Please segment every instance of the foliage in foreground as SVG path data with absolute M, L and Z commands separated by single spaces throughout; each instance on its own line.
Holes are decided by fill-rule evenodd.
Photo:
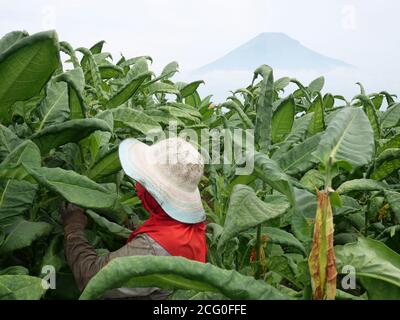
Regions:
M 152 130 L 163 130 L 174 119 L 179 130 L 224 129 L 231 133 L 234 128 L 254 129 L 255 147 L 255 171 L 247 176 L 236 176 L 237 164 L 208 165 L 200 187 L 207 213 L 208 264 L 202 264 L 175 257 L 130 257 L 116 259 L 91 280 L 80 298 L 98 298 L 108 289 L 124 285 L 155 286 L 178 289 L 171 298 L 194 298 L 276 299 L 281 298 L 400 299 L 400 178 L 400 104 L 393 95 L 386 92 L 367 94 L 362 86 L 359 94 L 350 101 L 339 95 L 321 94 L 325 79 L 318 78 L 306 86 L 291 78 L 274 79 L 272 69 L 265 65 L 256 70 L 251 85 L 233 92 L 226 102 L 216 106 L 211 103 L 211 96 L 201 98 L 197 90 L 202 81 L 187 83 L 173 81 L 172 77 L 178 70 L 178 64 L 171 61 L 158 76 L 149 70 L 150 57 L 121 58 L 115 63 L 109 53 L 103 51 L 103 40 L 90 48 L 76 48 L 59 40 L 53 31 L 30 35 L 15 30 L 0 40 L 0 299 L 74 299 L 80 296 L 64 257 L 58 204 L 63 198 L 87 209 L 90 220 L 86 235 L 99 254 L 120 248 L 129 234 L 128 220 L 138 225 L 147 218 L 134 192 L 133 181 L 124 176 L 119 163 L 117 148 L 122 139 L 132 136 L 142 140 Z M 42 266 L 53 265 L 57 273 L 57 288 L 45 291 L 42 286 Z M 291 86 L 296 88 L 291 94 L 283 94 Z M 356 275 L 354 283 L 348 277 L 350 272 Z M 62 65 L 60 53 L 68 58 Z

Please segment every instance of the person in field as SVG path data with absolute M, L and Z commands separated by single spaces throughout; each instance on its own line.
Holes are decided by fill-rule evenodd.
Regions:
M 61 211 L 64 229 L 64 243 L 66 260 L 72 271 L 79 289 L 83 290 L 91 278 L 112 259 L 124 256 L 149 255 L 166 256 L 180 256 L 200 262 L 206 262 L 205 212 L 201 200 L 198 184 L 203 174 L 204 162 L 203 157 L 191 144 L 180 138 L 171 138 L 163 140 L 149 146 L 135 139 L 131 138 L 123 141 L 119 147 L 119 155 L 122 168 L 127 175 L 136 181 L 136 194 L 140 198 L 142 206 L 150 215 L 149 219 L 131 233 L 125 245 L 118 250 L 101 256 L 97 255 L 95 250 L 89 243 L 84 232 L 87 220 L 84 210 L 72 204 L 63 204 Z M 105 294 L 103 298 L 118 299 L 166 299 L 171 291 L 154 288 L 119 288 L 111 290 Z

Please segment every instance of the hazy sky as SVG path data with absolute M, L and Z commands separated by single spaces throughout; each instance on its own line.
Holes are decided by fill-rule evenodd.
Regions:
M 33 0 L 28 1 L 16 0 L 0 0 L 0 34 L 21 28 L 33 33 L 42 30 L 54 28 L 58 31 L 60 39 L 69 41 L 74 47 L 83 46 L 89 47 L 97 41 L 103 39 L 107 41 L 106 50 L 112 52 L 117 60 L 118 53 L 122 52 L 128 56 L 152 55 L 156 69 L 173 60 L 180 62 L 181 70 L 186 71 L 208 63 L 247 41 L 261 32 L 275 31 L 284 32 L 311 49 L 357 66 L 369 73 L 365 81 L 373 86 L 380 85 L 400 93 L 400 81 L 396 79 L 400 71 L 399 51 L 400 47 L 400 36 L 398 24 L 398 17 L 400 10 L 400 1 L 396 0 L 281 0 L 277 1 L 261 0 L 149 0 L 136 1 L 108 0 L 71 0 L 67 1 Z

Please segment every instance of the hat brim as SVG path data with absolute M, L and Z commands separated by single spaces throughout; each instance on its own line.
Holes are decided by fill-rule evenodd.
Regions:
M 150 159 L 151 155 L 149 151 L 149 146 L 132 137 L 121 142 L 119 146 L 119 157 L 123 170 L 128 176 L 142 184 L 146 189 L 157 201 L 167 214 L 177 221 L 190 224 L 201 222 L 205 220 L 205 212 L 202 203 L 200 193 L 198 187 L 193 191 L 186 191 L 176 186 L 163 175 L 160 168 Z

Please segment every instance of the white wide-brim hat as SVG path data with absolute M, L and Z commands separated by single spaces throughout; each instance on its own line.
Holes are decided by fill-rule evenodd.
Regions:
M 198 188 L 198 184 L 203 174 L 204 161 L 199 152 L 190 144 L 184 140 L 179 138 L 171 138 L 160 141 L 150 146 L 147 145 L 134 138 L 130 138 L 121 142 L 119 149 L 119 156 L 122 167 L 124 171 L 128 176 L 137 181 L 150 193 L 169 216 L 178 221 L 185 223 L 192 224 L 204 221 L 206 216 L 202 203 L 200 193 Z

